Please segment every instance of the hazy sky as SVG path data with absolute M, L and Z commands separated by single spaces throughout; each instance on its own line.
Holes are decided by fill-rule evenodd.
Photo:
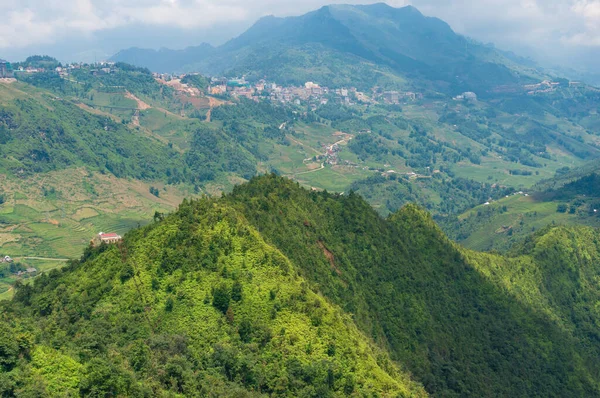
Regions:
M 204 42 L 219 43 L 240 33 L 258 18 L 270 14 L 281 16 L 301 14 L 332 2 L 325 0 L 69 0 L 0 0 L 0 58 L 18 59 L 32 53 L 46 53 L 65 59 L 94 55 L 101 58 L 129 46 L 179 48 Z M 458 32 L 484 42 L 495 42 L 500 48 L 511 49 L 557 60 L 564 58 L 567 53 L 584 58 L 600 52 L 600 0 L 389 0 L 388 4 L 395 6 L 414 5 L 425 14 L 442 18 Z M 344 3 L 370 3 L 374 2 L 349 0 Z

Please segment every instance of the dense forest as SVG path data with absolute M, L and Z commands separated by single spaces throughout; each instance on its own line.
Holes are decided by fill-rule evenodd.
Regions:
M 185 201 L 174 215 L 156 215 L 154 224 L 129 232 L 121 245 L 87 249 L 80 261 L 37 279 L 33 285 L 19 285 L 14 301 L 2 303 L 0 345 L 3 360 L 0 377 L 4 395 L 51 395 L 59 392 L 98 396 L 157 396 L 173 394 L 217 396 L 422 396 L 599 396 L 598 314 L 592 305 L 600 296 L 594 280 L 600 258 L 600 237 L 595 229 L 554 227 L 531 238 L 508 257 L 462 250 L 446 238 L 426 212 L 411 205 L 383 220 L 358 194 L 340 195 L 307 191 L 288 180 L 272 175 L 253 179 L 222 198 Z

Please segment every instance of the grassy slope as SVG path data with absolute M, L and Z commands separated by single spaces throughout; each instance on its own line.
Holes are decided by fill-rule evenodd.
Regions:
M 476 250 L 506 250 L 516 243 L 524 240 L 532 233 L 551 225 L 561 225 L 570 226 L 577 225 L 600 226 L 600 219 L 596 211 L 600 205 L 597 186 L 598 178 L 596 174 L 582 175 L 587 168 L 582 169 L 544 182 L 534 187 L 539 192 L 521 193 L 512 195 L 493 202 L 489 205 L 481 205 L 454 218 L 442 220 L 443 227 L 452 237 L 467 247 Z M 562 212 L 558 212 L 559 206 L 564 208 Z

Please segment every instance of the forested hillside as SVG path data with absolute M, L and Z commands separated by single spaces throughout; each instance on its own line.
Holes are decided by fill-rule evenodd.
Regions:
M 202 200 L 181 205 L 178 212 L 153 225 L 130 232 L 122 245 L 87 250 L 82 258 L 62 270 L 45 275 L 32 285 L 20 286 L 12 303 L 5 303 L 1 311 L 0 342 L 0 391 L 3 396 L 25 395 L 48 396 L 70 394 L 89 396 L 259 396 L 389 396 L 426 396 L 423 388 L 357 329 L 351 317 L 311 288 L 296 265 L 291 263 L 277 248 L 265 242 L 258 232 L 231 206 L 213 201 Z
M 0 108 L 0 153 L 3 158 L 1 164 L 4 169 L 15 174 L 28 175 L 79 166 L 85 166 L 98 170 L 109 172 L 118 177 L 131 177 L 139 179 L 153 180 L 164 178 L 170 169 L 184 170 L 184 164 L 175 152 L 158 141 L 134 132 L 110 118 L 90 114 L 70 103 L 57 100 L 48 103 L 30 99 L 20 99 Z
M 383 221 L 358 195 L 334 196 L 303 191 L 289 181 L 264 177 L 236 189 L 228 199 L 233 205 L 241 207 L 250 221 L 294 262 L 301 265 L 308 278 L 328 297 L 354 315 L 358 324 L 381 344 L 389 348 L 393 358 L 402 362 L 422 381 L 429 392 L 441 395 L 505 395 L 510 396 L 597 395 L 598 367 L 594 365 L 595 337 L 588 334 L 583 340 L 574 332 L 588 327 L 563 314 L 561 319 L 568 327 L 556 323 L 556 317 L 550 318 L 546 312 L 555 312 L 553 299 L 548 297 L 544 311 L 532 311 L 527 300 L 507 292 L 504 286 L 485 276 L 499 267 L 517 273 L 531 262 L 526 256 L 509 259 L 480 253 L 478 262 L 469 260 L 474 255 L 451 244 L 427 214 L 410 205 Z M 540 273 L 524 279 L 518 288 L 528 291 L 538 278 L 550 278 L 553 271 L 540 265 Z M 576 274 L 594 272 L 586 267 L 596 267 L 590 260 L 570 262 Z M 554 255 L 548 240 L 539 240 L 538 249 L 551 262 Z M 597 297 L 598 291 L 582 281 L 578 293 Z M 595 310 L 580 306 L 580 317 L 596 319 Z M 577 250 L 596 251 L 595 243 Z M 565 242 L 564 251 L 569 253 L 570 242 Z M 567 374 L 576 375 L 577 380 L 563 377 Z M 593 347 L 591 352 L 581 348 L 587 345 Z
M 600 299 L 600 293 L 594 283 L 600 251 L 600 237 L 596 230 L 554 228 L 529 240 L 512 258 L 463 250 L 448 240 L 425 212 L 411 205 L 383 220 L 360 196 L 309 192 L 291 181 L 272 175 L 253 179 L 222 198 L 184 202 L 175 214 L 156 217 L 155 224 L 129 232 L 122 245 L 87 250 L 82 259 L 38 279 L 33 285 L 19 286 L 14 301 L 3 304 L 0 343 L 3 356 L 1 379 L 4 394 L 51 394 L 61 390 L 84 395 L 132 395 L 202 394 L 216 396 L 421 396 L 600 396 L 597 335 L 599 315 L 593 304 Z

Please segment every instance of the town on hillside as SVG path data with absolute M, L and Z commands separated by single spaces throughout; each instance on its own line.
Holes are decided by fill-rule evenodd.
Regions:
M 310 105 L 314 109 L 320 105 L 325 105 L 331 102 L 350 106 L 358 104 L 379 104 L 396 105 L 416 102 L 424 98 L 423 93 L 411 91 L 391 90 L 380 87 L 373 87 L 367 92 L 360 91 L 355 87 L 330 88 L 308 80 L 303 86 L 286 86 L 264 79 L 253 82 L 247 81 L 245 77 L 209 77 L 208 82 L 208 87 L 201 90 L 197 87 L 193 87 L 182 82 L 186 76 L 200 75 L 196 73 L 182 74 L 158 73 L 153 73 L 153 77 L 160 83 L 164 84 L 189 97 L 213 96 L 219 98 L 246 98 L 257 101 L 266 100 L 280 104 Z M 8 78 L 17 77 L 21 74 L 54 73 L 65 79 L 69 79 L 70 74 L 75 70 L 87 72 L 95 76 L 99 76 L 120 73 L 123 64 L 107 61 L 92 64 L 80 63 L 61 64 L 57 62 L 58 67 L 48 68 L 23 64 L 16 64 L 12 67 L 9 62 L 0 60 L 0 78 Z M 496 87 L 492 92 L 520 93 L 531 95 L 553 94 L 559 87 L 576 87 L 581 84 L 577 82 L 545 80 L 535 84 L 500 86 Z M 454 97 L 454 101 L 474 102 L 479 98 L 476 92 L 465 92 Z

